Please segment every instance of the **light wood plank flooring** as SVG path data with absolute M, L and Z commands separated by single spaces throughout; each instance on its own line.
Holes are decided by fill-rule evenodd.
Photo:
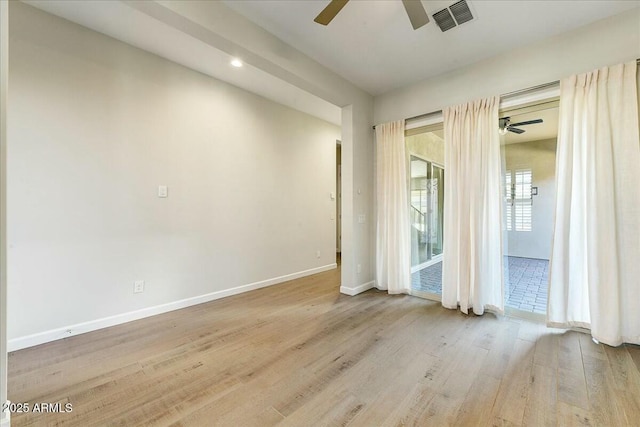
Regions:
M 73 412 L 56 414 L 13 414 L 12 425 L 71 425 L 298 426 L 338 425 L 343 426 L 449 425 L 472 426 L 613 426 L 638 425 L 640 418 L 640 346 L 613 348 L 594 344 L 586 334 L 553 330 L 527 321 L 488 315 L 478 317 L 444 309 L 437 303 L 407 296 L 391 296 L 373 290 L 352 298 L 338 293 L 339 271 L 335 270 L 283 284 L 12 353 L 9 357 L 9 398 L 14 402 L 51 402 L 72 403 Z

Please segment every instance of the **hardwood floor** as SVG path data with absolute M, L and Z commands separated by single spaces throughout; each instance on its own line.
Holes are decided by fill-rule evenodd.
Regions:
M 79 425 L 290 426 L 347 425 L 351 426 L 444 425 L 479 426 L 614 426 L 637 425 L 640 415 L 640 346 L 613 348 L 594 344 L 588 335 L 549 329 L 527 321 L 489 315 L 478 317 L 444 309 L 437 303 L 407 296 L 391 296 L 373 290 L 354 297 L 340 295 L 338 269 L 287 283 L 11 353 L 9 357 L 9 398 L 14 402 L 72 403 L 72 413 L 12 414 L 12 425 Z

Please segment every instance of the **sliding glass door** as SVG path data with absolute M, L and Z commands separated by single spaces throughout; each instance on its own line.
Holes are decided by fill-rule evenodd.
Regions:
M 432 126 L 427 130 L 420 129 L 411 131 L 405 138 L 410 178 L 409 186 L 410 192 L 411 252 L 412 294 L 438 300 L 441 293 L 442 281 L 444 182 L 444 143 L 442 126 Z
M 555 172 L 558 118 L 558 102 L 548 102 L 537 106 L 530 106 L 504 114 L 501 120 L 503 127 L 501 138 L 501 145 L 503 184 L 503 242 L 505 290 L 505 306 L 507 310 L 516 314 L 541 319 L 546 312 L 547 304 L 549 261 L 551 254 L 553 234 L 555 193 L 556 183 Z M 510 123 L 513 128 L 504 130 L 504 126 Z
M 412 267 L 425 267 L 427 263 L 443 253 L 442 243 L 443 209 L 444 196 L 443 192 L 444 184 L 444 171 L 442 167 L 415 155 L 410 155 L 410 201 L 411 223 L 412 253 Z

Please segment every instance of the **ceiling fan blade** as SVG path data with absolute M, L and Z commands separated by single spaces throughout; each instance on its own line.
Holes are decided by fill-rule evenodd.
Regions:
M 348 2 L 348 0 L 332 0 L 320 13 L 314 20 L 316 22 L 322 25 L 328 25 Z
M 528 125 L 532 124 L 543 123 L 543 120 L 541 119 L 537 119 L 533 120 L 515 123 L 511 123 L 511 126 L 521 126 Z
M 413 29 L 415 30 L 423 26 L 429 22 L 429 18 L 422 4 L 421 0 L 402 0 L 404 7 L 411 22 Z
M 525 130 L 520 129 L 509 126 L 507 129 L 509 131 L 517 134 L 521 134 L 525 132 Z

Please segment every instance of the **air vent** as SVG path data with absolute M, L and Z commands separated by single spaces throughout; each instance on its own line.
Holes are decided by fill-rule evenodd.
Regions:
M 456 24 L 452 16 L 447 8 L 446 8 L 439 11 L 432 15 L 435 21 L 440 28 L 442 32 L 444 32 L 453 28 L 457 25 Z
M 473 19 L 473 16 L 467 4 L 466 0 L 461 0 L 456 3 L 450 6 L 449 8 L 459 26 L 460 25 Z
M 449 7 L 441 10 L 432 15 L 437 24 L 443 32 L 444 32 L 473 19 L 474 18 L 468 5 L 466 0 L 460 0 Z

